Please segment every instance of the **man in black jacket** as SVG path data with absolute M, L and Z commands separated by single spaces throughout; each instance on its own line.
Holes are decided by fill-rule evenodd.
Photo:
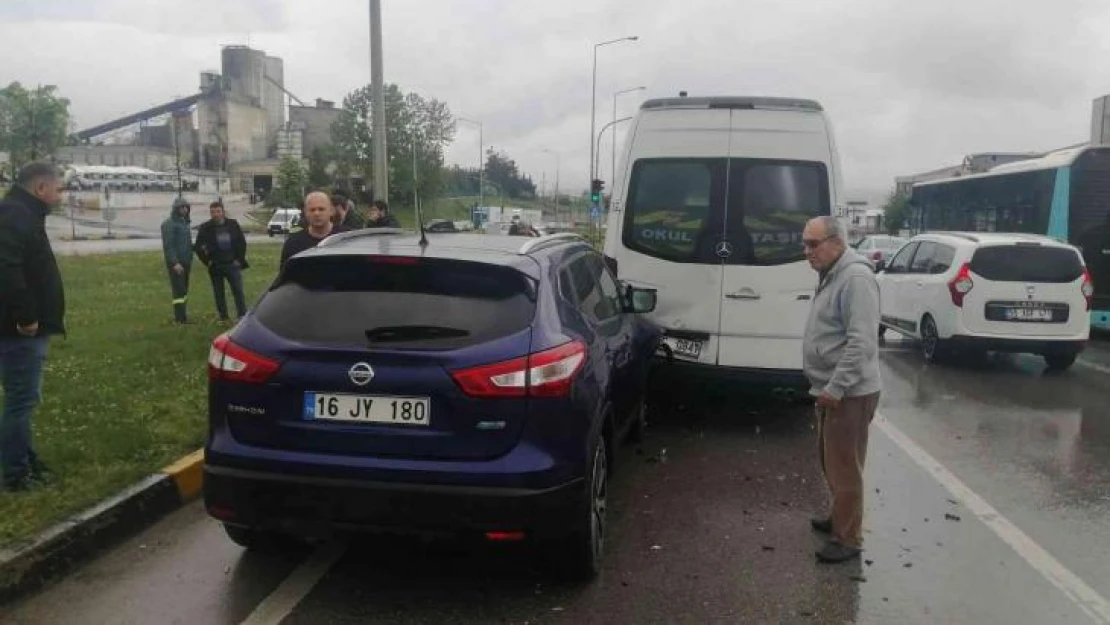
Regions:
M 354 203 L 343 193 L 337 192 L 331 195 L 331 199 L 335 215 L 332 220 L 336 225 L 341 226 L 348 230 L 356 230 L 365 227 L 365 222 L 354 207 Z
M 226 218 L 225 206 L 219 200 L 210 204 L 210 219 L 199 226 L 197 237 L 193 248 L 198 258 L 208 269 L 214 292 L 216 306 L 221 321 L 229 320 L 224 282 L 229 285 L 233 296 L 238 318 L 246 314 L 246 309 L 241 271 L 247 268 L 245 236 L 236 220 Z
M 49 472 L 37 456 L 32 445 L 31 416 L 40 399 L 44 361 L 50 336 L 64 333 L 64 293 L 62 279 L 45 230 L 45 219 L 51 208 L 61 202 L 61 183 L 54 167 L 45 163 L 31 163 L 18 172 L 15 185 L 0 204 L 0 373 L 4 392 L 3 411 L 0 417 L 0 453 L 5 488 L 9 490 L 28 490 Z
M 377 200 L 372 203 L 370 210 L 370 218 L 366 224 L 365 228 L 399 228 L 400 225 L 397 219 L 390 213 L 388 205 L 384 200 Z
M 306 220 L 304 229 L 288 236 L 285 241 L 281 252 L 279 269 L 284 267 L 289 259 L 300 252 L 313 248 L 330 235 L 348 231 L 345 227 L 334 223 L 334 209 L 329 194 L 319 191 L 308 193 L 305 199 L 303 212 Z

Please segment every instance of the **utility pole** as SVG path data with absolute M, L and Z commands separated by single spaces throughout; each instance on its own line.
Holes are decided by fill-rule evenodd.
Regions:
M 388 162 L 386 128 L 386 113 L 385 109 L 382 30 L 381 17 L 381 0 L 369 0 L 370 16 L 371 70 L 372 112 L 373 189 L 375 198 L 388 202 L 389 195 L 388 182 Z

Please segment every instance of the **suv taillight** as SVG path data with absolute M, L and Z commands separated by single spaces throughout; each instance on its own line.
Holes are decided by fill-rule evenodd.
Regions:
M 1081 291 L 1086 300 L 1087 310 L 1089 311 L 1093 309 L 1094 287 L 1093 282 L 1089 270 L 1085 269 L 1083 273 Z
M 965 296 L 973 289 L 974 283 L 971 277 L 970 265 L 965 263 L 961 267 L 957 274 L 948 284 L 953 304 L 958 307 L 962 307 Z
M 264 384 L 279 369 L 280 363 L 250 351 L 231 341 L 227 334 L 219 336 L 213 341 L 208 358 L 208 376 L 210 380 L 216 380 L 238 382 L 250 384 Z
M 455 371 L 450 374 L 467 396 L 482 398 L 533 397 L 563 397 L 569 394 L 575 376 L 582 367 L 586 356 L 586 346 L 582 343 L 574 341 L 552 349 L 507 361 Z

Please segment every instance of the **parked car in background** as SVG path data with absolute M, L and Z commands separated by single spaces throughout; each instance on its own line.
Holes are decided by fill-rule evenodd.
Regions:
M 267 234 L 272 237 L 277 234 L 288 234 L 298 225 L 301 214 L 301 210 L 294 208 L 278 208 L 273 213 L 267 226 Z
M 273 286 L 234 329 L 214 340 L 209 359 L 209 435 L 205 453 L 205 498 L 209 514 L 223 522 L 230 539 L 250 549 L 271 544 L 274 536 L 348 529 L 474 535 L 490 541 L 536 540 L 548 544 L 571 571 L 588 577 L 597 572 L 607 532 L 608 482 L 619 441 L 643 433 L 647 372 L 661 332 L 641 315 L 654 309 L 654 290 L 622 288 L 587 241 L 571 234 L 529 239 L 462 234 L 430 235 L 424 248 L 414 235 L 388 231 L 362 230 L 335 235 L 290 260 Z
M 1041 235 L 989 233 L 938 233 L 915 236 L 894 257 L 878 277 L 881 294 L 881 331 L 892 330 L 921 341 L 923 355 L 928 362 L 949 359 L 959 354 L 972 355 L 995 351 L 1040 354 L 1052 371 L 1070 368 L 1085 345 L 1090 333 L 1090 312 L 1095 289 L 1078 248 Z
M 426 229 L 427 232 L 458 232 L 460 231 L 455 222 L 444 219 L 435 219 L 428 222 Z
M 871 261 L 877 270 L 881 270 L 899 249 L 907 242 L 905 238 L 887 235 L 869 235 L 860 240 L 854 247 L 862 255 Z

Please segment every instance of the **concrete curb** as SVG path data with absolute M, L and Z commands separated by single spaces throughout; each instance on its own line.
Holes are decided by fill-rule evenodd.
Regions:
M 22 543 L 6 548 L 0 548 L 0 605 L 20 596 L 39 589 L 69 572 L 76 566 L 147 527 L 157 520 L 200 496 L 203 482 L 203 450 L 198 450 L 104 501 L 61 522 Z
M 67 236 L 60 237 L 61 241 L 69 242 L 76 241 L 99 241 L 106 240 L 110 241 L 117 240 L 139 240 L 157 238 L 151 235 L 114 235 L 109 236 L 107 235 L 89 235 Z

